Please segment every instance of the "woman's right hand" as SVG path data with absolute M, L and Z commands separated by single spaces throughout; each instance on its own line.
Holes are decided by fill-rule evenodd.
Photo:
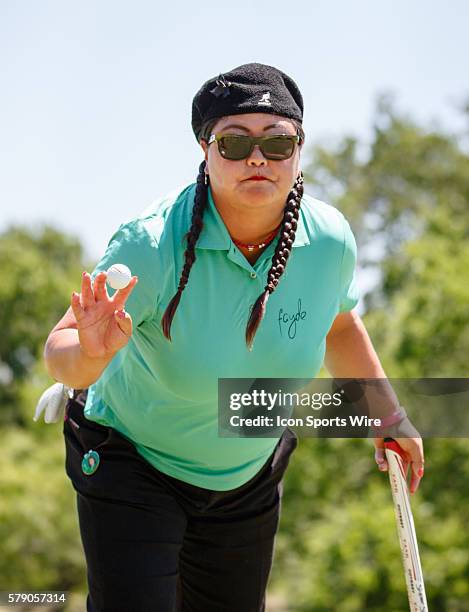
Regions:
M 96 275 L 93 285 L 89 273 L 84 272 L 82 278 L 81 294 L 74 292 L 71 299 L 71 307 L 76 320 L 81 351 L 88 357 L 101 359 L 111 357 L 127 344 L 132 333 L 132 318 L 124 309 L 126 301 L 138 280 L 137 276 L 133 276 L 128 286 L 115 292 L 113 296 L 109 297 L 106 286 L 107 272 L 101 272 Z

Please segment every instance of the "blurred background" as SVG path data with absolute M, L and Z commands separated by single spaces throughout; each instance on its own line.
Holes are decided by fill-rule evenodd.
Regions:
M 469 357 L 469 89 L 467 78 L 469 7 L 464 1 L 329 2 L 219 2 L 158 4 L 150 1 L 17 2 L 0 0 L 0 270 L 0 433 L 3 447 L 0 474 L 0 591 L 69 590 L 72 594 L 66 612 L 85 610 L 86 572 L 78 529 L 74 494 L 65 472 L 61 424 L 32 423 L 37 398 L 51 382 L 42 363 L 42 348 L 48 333 L 67 307 L 71 291 L 78 288 L 82 269 L 91 270 L 116 228 L 162 195 L 194 180 L 202 155 L 190 127 L 191 99 L 205 80 L 252 60 L 273 65 L 295 78 L 304 96 L 306 142 L 303 161 L 307 192 L 339 208 L 350 221 L 358 243 L 362 316 L 389 377 L 467 377 Z M 286 476 L 282 520 L 269 589 L 267 612 L 318 612 L 405 611 L 408 605 L 387 475 L 377 471 L 369 440 L 302 439 Z M 430 611 L 469 612 L 469 447 L 465 439 L 426 440 L 426 474 L 413 502 Z

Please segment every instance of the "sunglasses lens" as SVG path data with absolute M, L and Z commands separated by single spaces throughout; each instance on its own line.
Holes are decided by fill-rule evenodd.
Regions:
M 224 158 L 232 160 L 240 160 L 246 158 L 249 154 L 251 146 L 249 137 L 241 136 L 223 136 L 219 142 L 220 153 Z
M 264 138 L 261 142 L 261 149 L 263 154 L 267 159 L 274 160 L 284 160 L 290 158 L 294 152 L 295 142 L 295 138 L 283 135 Z M 251 149 L 251 138 L 247 136 L 235 135 L 228 135 L 223 137 L 218 141 L 220 154 L 226 159 L 233 160 L 242 160 L 249 156 Z
M 272 137 L 265 140 L 262 147 L 262 150 L 265 157 L 271 160 L 282 160 L 287 159 L 292 156 L 294 149 L 294 142 L 293 140 L 280 136 L 278 137 Z

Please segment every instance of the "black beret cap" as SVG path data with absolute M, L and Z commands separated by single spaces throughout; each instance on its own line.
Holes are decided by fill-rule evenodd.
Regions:
M 242 65 L 205 82 L 194 97 L 192 105 L 192 128 L 198 142 L 203 124 L 208 120 L 231 115 L 250 113 L 265 113 L 279 115 L 296 120 L 301 124 L 303 117 L 303 98 L 297 85 L 289 76 L 274 67 L 258 63 L 251 63 Z

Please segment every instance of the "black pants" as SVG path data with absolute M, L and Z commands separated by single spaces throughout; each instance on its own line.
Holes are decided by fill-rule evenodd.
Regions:
M 297 445 L 297 438 L 291 430 L 286 430 L 268 461 L 258 474 L 242 486 L 228 491 L 214 491 L 198 487 L 171 477 L 157 470 L 140 456 L 131 442 L 115 430 L 87 420 L 82 414 L 86 394 L 82 393 L 68 403 L 64 423 L 66 454 L 66 471 L 77 493 L 77 504 L 81 536 L 87 564 L 88 589 L 87 612 L 261 612 L 265 610 L 265 591 L 272 563 L 275 535 L 279 524 L 282 490 L 282 479 L 292 453 Z M 95 448 L 100 456 L 100 465 L 93 475 L 85 475 L 81 468 L 83 453 Z

